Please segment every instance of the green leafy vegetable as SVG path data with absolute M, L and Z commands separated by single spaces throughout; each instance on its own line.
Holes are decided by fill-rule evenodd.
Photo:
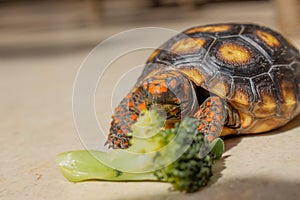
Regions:
M 209 181 L 212 174 L 212 165 L 214 160 L 220 158 L 224 150 L 224 144 L 222 140 L 218 138 L 207 146 L 204 136 L 197 130 L 198 124 L 197 119 L 186 117 L 181 123 L 177 123 L 173 129 L 162 129 L 164 119 L 154 110 L 144 112 L 133 126 L 133 133 L 132 144 L 130 148 L 126 150 L 114 150 L 109 152 L 91 151 L 72 151 L 59 154 L 56 159 L 61 172 L 69 181 L 76 182 L 88 180 L 130 181 L 138 181 L 147 180 L 168 182 L 172 184 L 173 189 L 181 191 L 192 192 L 196 191 L 201 187 L 206 185 Z M 202 147 L 209 149 L 209 154 L 201 155 Z

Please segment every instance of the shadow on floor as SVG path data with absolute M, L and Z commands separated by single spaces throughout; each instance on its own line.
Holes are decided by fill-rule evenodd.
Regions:
M 202 190 L 198 192 L 189 194 L 184 193 L 172 192 L 168 194 L 155 195 L 147 196 L 141 196 L 129 199 L 138 200 L 136 199 L 150 200 L 154 199 L 157 200 L 161 200 L 170 199 L 175 200 L 179 199 L 190 200 L 198 200 L 202 199 L 217 200 L 227 200 L 231 199 L 248 200 L 279 200 L 284 199 L 295 200 L 299 199 L 299 193 L 300 183 L 291 182 L 284 180 L 272 180 L 261 178 L 254 178 L 227 180 L 227 183 L 220 184 L 213 187 L 206 187 Z
M 288 190 L 293 190 L 295 194 L 297 190 L 295 187 L 291 187 L 291 184 L 287 184 L 287 187 L 284 183 L 269 181 L 271 180 L 261 180 L 257 179 L 249 180 L 248 179 L 237 183 L 230 183 L 230 185 L 237 184 L 236 187 L 240 187 L 240 184 L 245 185 L 245 190 L 248 185 L 247 189 L 249 194 L 245 193 L 243 198 L 247 199 L 250 194 L 249 199 L 252 199 L 260 196 L 253 191 L 251 191 L 251 186 L 253 189 L 253 184 L 257 185 L 262 185 L 262 188 L 266 188 L 268 192 L 261 193 L 267 196 L 272 194 L 270 193 L 273 189 Z M 263 137 L 278 134 L 284 134 L 284 133 L 300 126 L 300 114 L 290 122 L 284 126 L 275 130 L 269 132 L 258 134 L 253 135 L 253 134 L 233 136 L 228 136 L 223 138 L 225 143 L 225 152 L 237 146 L 241 142 L 243 138 L 250 137 Z M 218 179 L 222 177 L 222 172 L 226 167 L 226 159 L 231 156 L 229 155 L 221 157 L 223 158 L 215 162 L 213 168 L 213 176 L 208 186 L 212 185 L 217 182 Z M 277 195 L 275 199 L 284 199 L 283 196 L 277 198 Z M 225 196 L 229 195 L 235 195 L 230 193 L 225 195 Z M 265 199 L 262 195 L 261 199 Z M 205 191 L 205 188 L 201 189 Z M 231 186 L 234 188 L 236 186 Z M 268 199 L 273 199 L 272 197 Z M 293 197 L 296 199 L 296 196 Z M 234 196 L 230 199 L 234 198 Z M 299 182 L 298 186 L 299 188 Z M 284 186 L 284 188 L 281 187 Z

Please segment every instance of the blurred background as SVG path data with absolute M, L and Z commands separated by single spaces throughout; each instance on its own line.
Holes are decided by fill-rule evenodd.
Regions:
M 190 26 L 202 24 L 227 21 L 228 22 L 254 22 L 267 25 L 279 30 L 286 34 L 294 36 L 299 32 L 299 10 L 300 4 L 298 0 L 187 0 L 59 0 L 0 0 L 0 56 L 5 59 L 16 56 L 35 56 L 66 53 L 74 53 L 80 51 L 89 49 L 94 46 L 100 41 L 115 33 L 131 28 L 145 26 L 158 26 L 168 28 L 173 28 L 179 31 Z
M 77 71 L 88 54 L 98 43 L 115 34 L 132 28 L 145 27 L 161 27 L 181 31 L 192 26 L 223 22 L 252 22 L 268 26 L 284 34 L 299 48 L 300 44 L 300 0 L 130 0 L 0 0 L 0 135 L 0 199 L 111 199 L 121 199 L 147 195 L 151 199 L 166 199 L 168 194 L 168 184 L 148 183 L 128 183 L 125 187 L 120 183 L 89 182 L 80 184 L 71 184 L 64 180 L 57 169 L 54 159 L 59 152 L 85 148 L 75 130 L 72 111 L 72 93 Z M 269 165 L 270 162 L 275 162 L 274 157 L 279 159 L 298 154 L 290 151 L 298 149 L 283 144 L 279 140 L 278 152 L 271 148 L 269 153 L 262 154 L 269 145 L 267 136 L 260 143 L 254 138 L 249 138 L 234 152 L 234 156 L 226 162 L 225 176 L 220 179 L 222 183 L 196 195 L 209 195 L 216 197 L 211 199 L 235 199 L 237 192 L 244 194 L 241 199 L 255 199 L 259 193 L 265 199 L 282 199 L 285 194 L 292 194 L 299 197 L 299 184 L 296 186 L 299 163 L 288 162 L 289 169 L 284 161 Z M 114 63 L 103 79 L 103 83 L 111 87 L 97 92 L 96 99 L 97 105 L 97 115 L 106 128 L 109 124 L 111 112 L 109 103 L 114 85 L 123 72 L 144 63 L 151 51 L 147 50 L 124 56 Z M 110 44 L 105 47 L 112 50 L 119 44 L 125 45 L 136 42 L 133 38 L 116 44 Z M 242 158 L 264 158 L 245 165 L 247 160 L 238 160 Z M 247 185 L 249 172 L 258 179 Z M 290 134 L 288 142 L 297 142 L 296 134 Z M 132 82 L 139 76 L 133 70 Z M 231 143 L 236 145 L 240 139 L 231 139 Z M 281 177 L 291 184 L 282 185 Z M 269 180 L 279 180 L 278 184 Z M 119 187 L 127 190 L 115 190 Z M 174 198 L 179 193 L 172 193 Z

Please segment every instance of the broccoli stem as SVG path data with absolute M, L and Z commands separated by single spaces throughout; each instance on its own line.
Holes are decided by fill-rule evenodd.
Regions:
M 78 151 L 72 151 L 59 154 L 56 158 L 56 161 L 62 174 L 63 174 L 66 179 L 72 182 L 77 182 L 91 180 L 96 180 L 119 181 L 138 181 L 149 180 L 156 181 L 158 180 L 152 172 L 138 173 L 125 172 L 117 170 L 106 165 L 102 163 L 92 155 L 97 155 L 98 158 L 105 157 L 107 153 L 98 151 L 76 150 Z

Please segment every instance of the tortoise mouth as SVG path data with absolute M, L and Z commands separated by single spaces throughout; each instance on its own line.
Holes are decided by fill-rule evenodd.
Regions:
M 181 108 L 180 104 L 163 104 L 162 106 L 164 109 L 167 115 L 167 120 L 172 119 L 180 120 L 181 118 Z
M 190 102 L 184 102 L 180 104 L 169 104 L 167 103 L 162 105 L 162 106 L 165 111 L 167 115 L 167 120 L 180 120 L 185 117 L 185 116 L 190 115 L 194 113 L 193 105 L 191 106 Z

